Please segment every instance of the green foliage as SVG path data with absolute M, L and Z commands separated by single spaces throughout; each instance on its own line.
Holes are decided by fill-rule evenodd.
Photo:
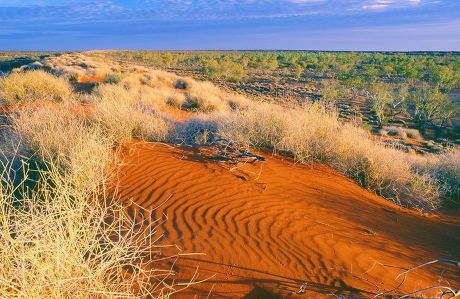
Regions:
M 294 72 L 297 79 L 301 76 L 304 70 L 308 70 L 312 76 L 335 78 L 343 78 L 350 75 L 358 77 L 370 83 L 381 80 L 391 80 L 392 83 L 425 81 L 443 88 L 451 88 L 459 83 L 460 55 L 450 54 L 424 53 L 336 53 L 313 52 L 297 51 L 290 52 L 280 51 L 218 51 L 182 52 L 131 51 L 111 51 L 107 54 L 119 59 L 144 63 L 160 68 L 175 68 L 208 71 L 208 67 L 212 69 L 214 62 L 228 64 L 234 63 L 240 65 L 239 69 L 249 70 L 249 69 L 262 71 L 286 68 Z
M 411 112 L 414 118 L 421 126 L 425 126 L 428 124 L 432 124 L 441 127 L 445 126 L 448 121 L 455 115 L 456 111 L 453 101 L 449 98 L 447 94 L 443 93 L 437 88 L 433 88 L 426 84 L 425 84 L 413 91 L 410 97 L 410 102 Z
M 442 88 L 447 89 L 451 88 L 454 85 L 459 82 L 460 78 L 457 73 L 456 75 L 453 70 L 447 66 L 434 66 L 430 68 L 429 69 L 426 76 L 426 77 L 428 81 Z
M 379 123 L 382 124 L 387 120 L 385 112 L 387 107 L 391 104 L 393 97 L 392 92 L 389 85 L 384 83 L 377 83 L 371 85 L 368 91 L 369 96 L 368 96 L 370 107 L 375 114 L 377 118 Z
M 237 82 L 243 79 L 245 72 L 242 65 L 234 62 L 228 61 L 221 61 L 219 62 L 215 60 L 209 60 L 203 68 L 203 72 L 211 78 L 222 78 L 228 81 Z
M 366 81 L 361 77 L 357 75 L 353 74 L 342 74 L 341 79 L 344 83 L 349 89 L 352 95 L 352 97 L 357 97 L 362 91 L 365 87 L 366 85 Z
M 341 96 L 343 91 L 342 92 L 342 87 L 338 81 L 334 80 L 329 80 L 328 82 L 324 81 L 323 80 L 322 85 L 320 90 L 321 100 L 326 107 L 330 108 L 334 107 L 336 102 Z
M 371 109 L 375 114 L 379 123 L 382 124 L 394 117 L 406 111 L 409 94 L 409 88 L 407 84 L 400 84 L 396 85 L 387 83 L 372 83 L 367 90 L 368 97 L 368 101 Z
M 402 83 L 393 87 L 393 96 L 389 106 L 389 112 L 391 116 L 395 116 L 402 113 L 406 111 L 407 107 L 407 103 L 409 96 L 409 86 L 406 84 Z
M 113 73 L 109 75 L 108 75 L 104 81 L 104 83 L 109 84 L 118 84 L 121 79 L 122 75 L 119 73 Z
M 303 73 L 303 71 L 304 71 L 302 66 L 298 64 L 294 64 L 294 70 L 295 78 L 298 80 L 300 80 Z

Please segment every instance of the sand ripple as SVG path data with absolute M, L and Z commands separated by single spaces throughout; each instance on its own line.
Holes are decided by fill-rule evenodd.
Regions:
M 176 244 L 188 252 L 199 252 L 207 255 L 181 258 L 176 266 L 179 280 L 188 277 L 199 267 L 200 279 L 214 275 L 208 282 L 191 288 L 177 297 L 206 298 L 210 292 L 212 298 L 277 298 L 281 296 L 307 298 L 332 297 L 333 293 L 348 293 L 368 297 L 372 292 L 391 288 L 395 283 L 393 279 L 400 270 L 380 265 L 384 264 L 407 266 L 438 257 L 460 258 L 460 224 L 457 218 L 441 219 L 422 217 L 397 207 L 366 191 L 329 168 L 321 165 L 307 166 L 296 166 L 289 162 L 269 157 L 267 161 L 245 165 L 233 170 L 229 166 L 204 161 L 196 149 L 171 147 L 166 144 L 132 144 L 124 153 L 124 165 L 119 172 L 119 196 L 128 205 L 132 201 L 150 211 L 140 211 L 132 204 L 130 213 L 141 221 L 154 221 L 167 215 L 168 220 L 162 224 L 166 242 Z M 405 286 L 404 290 L 409 291 L 428 284 L 439 276 L 435 270 L 418 271 Z

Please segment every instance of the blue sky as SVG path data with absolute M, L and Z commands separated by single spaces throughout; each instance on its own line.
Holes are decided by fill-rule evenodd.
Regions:
M 75 1 L 57 0 L 0 0 L 0 50 L 75 50 L 98 49 L 209 50 L 220 49 L 294 49 L 317 50 L 460 50 L 460 0 L 172 0 L 133 0 L 129 1 L 113 0 L 79 0 Z

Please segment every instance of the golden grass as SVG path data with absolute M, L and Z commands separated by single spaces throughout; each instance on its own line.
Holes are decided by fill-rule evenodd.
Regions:
M 109 169 L 117 166 L 113 149 L 117 134 L 108 134 L 104 124 L 76 113 L 72 108 L 75 103 L 65 102 L 58 105 L 32 108 L 24 107 L 0 131 L 0 261 L 2 265 L 0 272 L 0 298 L 167 298 L 177 289 L 168 282 L 174 273 L 170 268 L 158 269 L 157 260 L 163 257 L 157 243 L 159 237 L 154 226 L 140 226 L 117 201 L 110 197 L 105 185 L 110 176 Z M 149 117 L 142 121 L 134 114 L 135 121 L 142 122 L 143 131 L 153 132 L 156 126 Z
M 394 126 L 386 126 L 381 129 L 380 134 L 384 136 L 398 136 L 403 139 L 411 138 L 414 139 L 419 140 L 423 140 L 423 139 L 420 133 L 417 129 L 413 129 Z
M 112 142 L 99 127 L 86 125 L 86 121 L 62 105 L 58 108 L 42 108 L 23 110 L 19 116 L 13 117 L 13 127 L 29 151 L 43 162 L 49 165 L 54 165 L 65 172 L 67 178 L 74 184 L 76 188 L 92 190 L 99 188 L 105 178 L 105 171 L 112 161 Z
M 11 105 L 19 103 L 32 102 L 38 100 L 59 102 L 68 99 L 72 94 L 72 89 L 68 82 L 64 78 L 60 78 L 40 70 L 23 73 L 19 72 L 14 72 L 8 76 L 0 79 L 0 104 L 7 105 Z
M 113 203 L 103 204 L 100 194 L 86 192 L 73 186 L 68 179 L 55 168 L 40 172 L 40 181 L 31 192 L 17 192 L 18 188 L 27 190 L 27 186 L 19 184 L 13 186 L 4 172 L 0 177 L 2 185 L 0 192 L 0 261 L 2 265 L 0 272 L 0 298 L 145 298 L 149 295 L 153 298 L 166 298 L 175 290 L 164 281 L 172 273 L 167 269 L 163 271 L 153 268 L 160 248 L 155 248 L 155 230 L 139 230 L 122 207 Z
M 130 94 L 125 88 L 115 85 L 103 86 L 98 90 L 99 98 L 95 104 L 95 110 L 94 119 L 99 125 L 107 136 L 117 145 L 123 144 L 135 137 L 143 138 L 150 141 L 161 141 L 167 138 L 170 128 L 169 123 L 159 116 L 157 111 L 152 106 L 152 101 L 147 101 L 149 105 L 145 105 L 146 99 Z

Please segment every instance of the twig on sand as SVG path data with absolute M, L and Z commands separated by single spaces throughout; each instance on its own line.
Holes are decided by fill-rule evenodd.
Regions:
M 215 147 L 216 155 L 208 157 L 209 159 L 228 162 L 228 163 L 232 163 L 237 164 L 241 162 L 250 163 L 257 161 L 265 161 L 265 158 L 262 156 L 254 154 L 239 147 L 232 142 L 224 139 L 216 139 L 210 146 L 210 148 Z
M 394 280 L 398 280 L 401 276 L 402 278 L 401 282 L 394 288 L 388 291 L 382 292 L 377 294 L 371 298 L 376 298 L 393 293 L 399 289 L 405 282 L 409 273 L 417 269 L 430 265 L 437 263 L 443 263 L 452 265 L 456 266 L 460 269 L 460 262 L 455 261 L 447 259 L 436 259 L 422 264 L 417 265 L 406 270 L 398 275 Z M 413 295 L 432 290 L 444 290 L 438 298 L 440 299 L 455 298 L 460 298 L 460 290 L 455 290 L 448 286 L 432 286 L 411 292 L 411 293 L 396 297 L 399 299 L 408 298 Z M 449 295 L 451 297 L 445 297 Z

